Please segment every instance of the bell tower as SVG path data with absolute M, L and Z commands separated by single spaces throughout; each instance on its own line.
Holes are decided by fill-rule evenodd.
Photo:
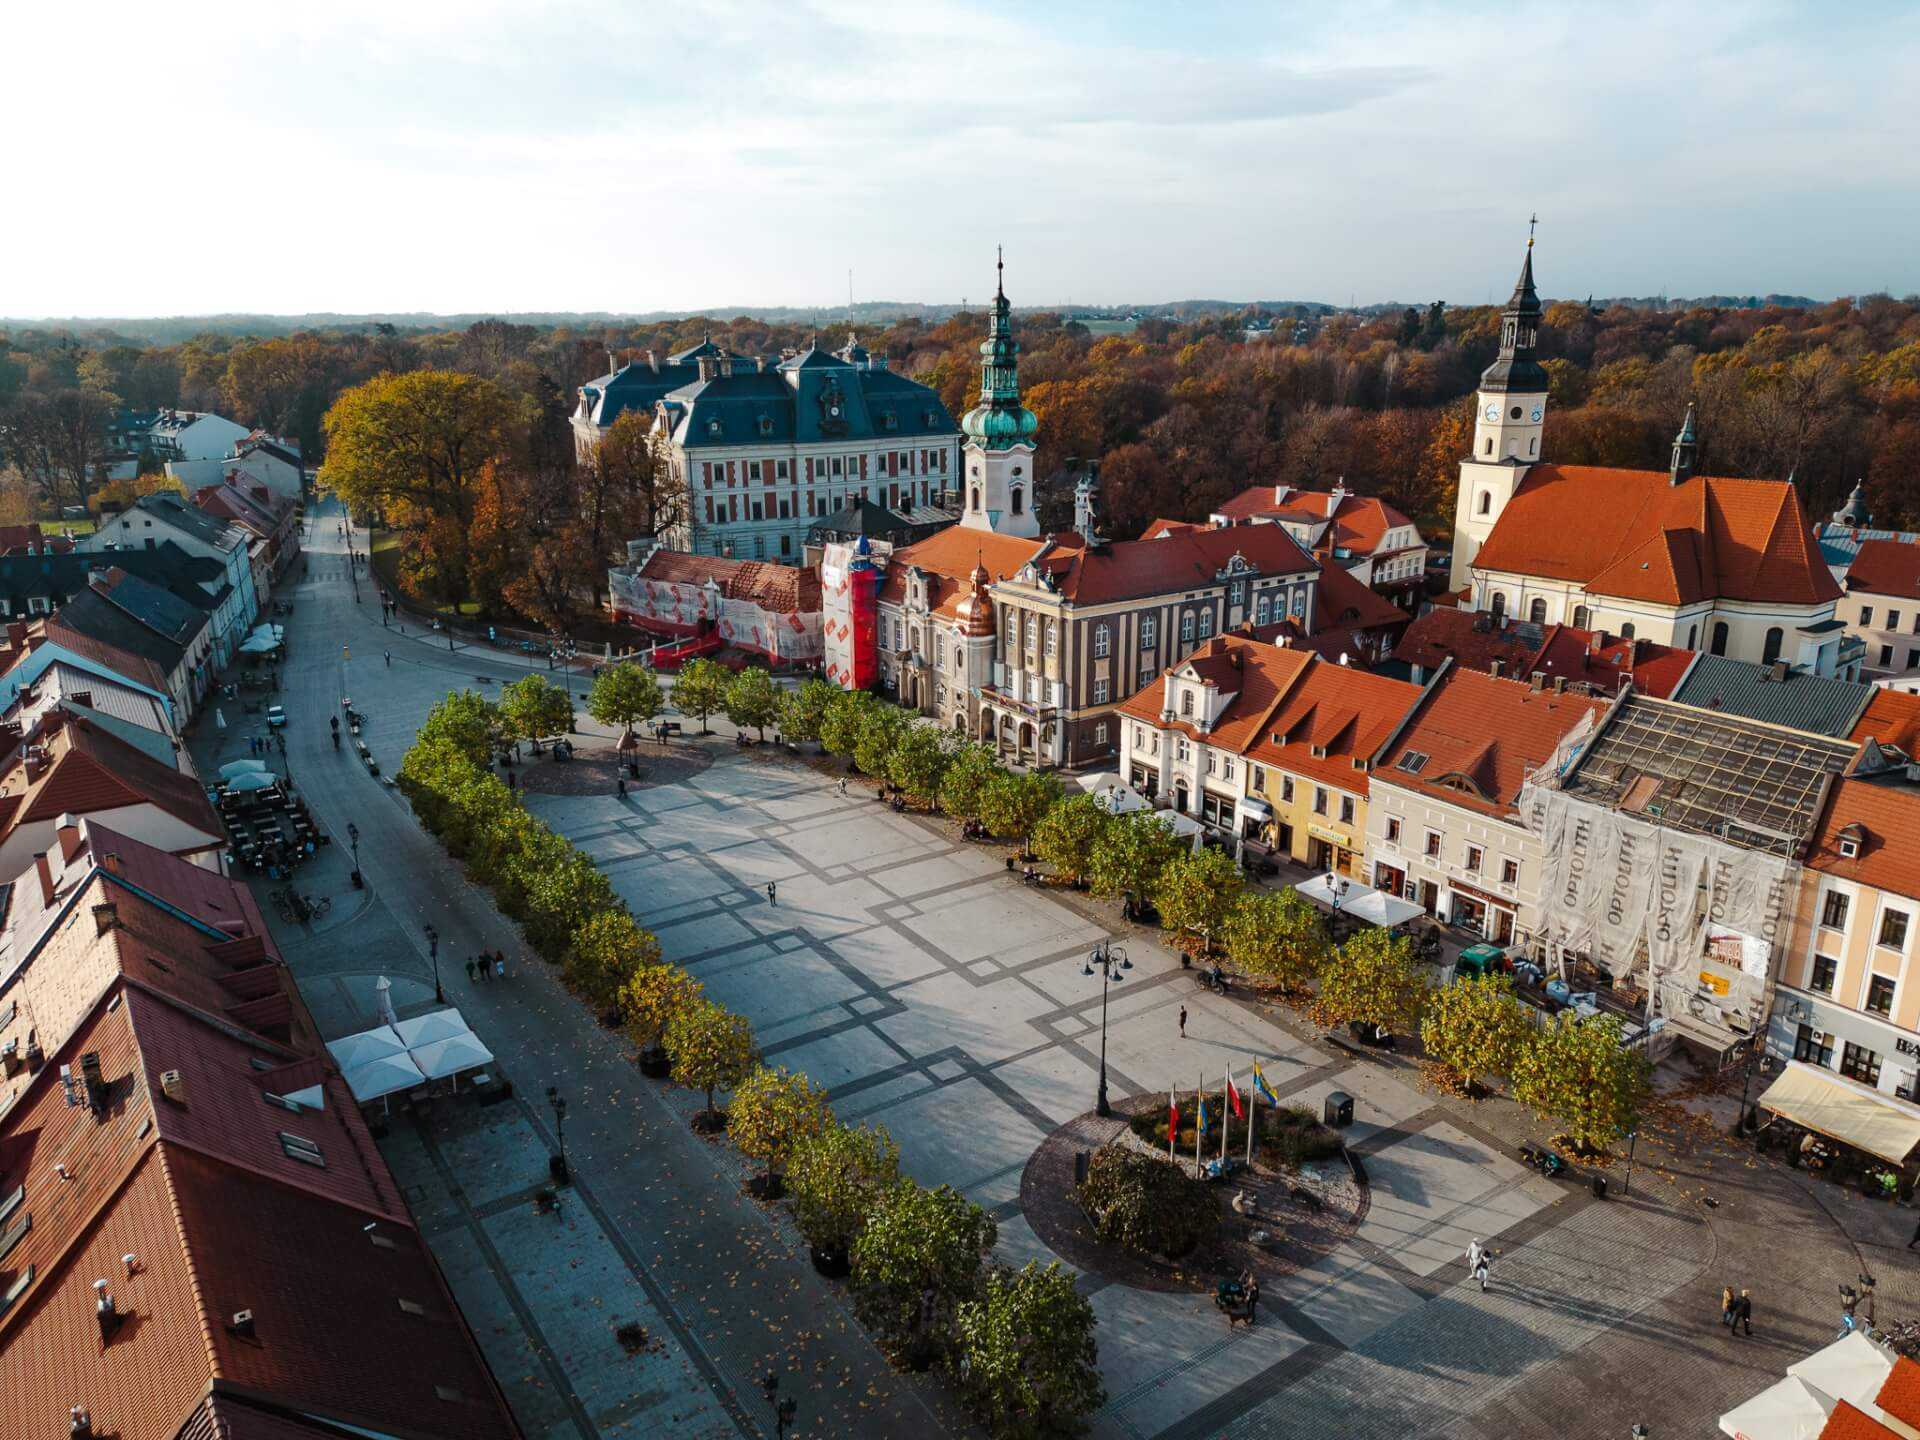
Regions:
M 1456 508 L 1450 586 L 1457 591 L 1472 583 L 1472 562 L 1531 466 L 1540 460 L 1549 378 L 1536 356 L 1542 309 L 1535 287 L 1532 265 L 1533 240 L 1530 232 L 1522 270 L 1502 315 L 1499 353 L 1494 363 L 1483 373 L 1476 396 L 1475 426 L 1471 454 L 1462 460 Z
M 1012 330 L 1011 308 L 1003 289 L 1004 261 L 997 258 L 998 277 L 988 337 L 981 345 L 981 383 L 978 403 L 962 417 L 961 428 L 966 437 L 962 454 L 963 526 L 1023 537 L 1038 537 L 1033 466 L 1037 417 L 1021 403 L 1017 368 L 1019 347 Z

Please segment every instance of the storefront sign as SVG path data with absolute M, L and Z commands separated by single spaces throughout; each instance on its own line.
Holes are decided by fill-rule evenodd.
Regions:
M 1449 879 L 1449 889 L 1472 898 L 1483 904 L 1511 911 L 1517 908 L 1517 901 L 1464 884 L 1457 880 Z
M 1895 1048 L 1898 1053 L 1916 1056 L 1920 1056 L 1920 1044 L 1912 1039 L 1902 1036 L 1895 1039 Z
M 1356 848 L 1351 837 L 1310 824 L 1307 828 L 1310 836 L 1320 839 L 1341 849 L 1352 849 Z

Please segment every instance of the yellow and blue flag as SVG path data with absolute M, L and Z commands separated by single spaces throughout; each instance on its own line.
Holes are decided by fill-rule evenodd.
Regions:
M 1253 1086 L 1264 1099 L 1271 1105 L 1277 1105 L 1277 1100 L 1266 1081 L 1258 1063 L 1253 1064 L 1252 1075 Z

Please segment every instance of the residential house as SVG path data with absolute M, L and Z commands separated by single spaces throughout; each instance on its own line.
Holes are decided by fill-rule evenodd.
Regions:
M 97 530 L 81 543 L 80 549 L 94 553 L 154 549 L 170 540 L 189 554 L 213 559 L 222 565 L 226 582 L 236 598 L 234 609 L 236 623 L 221 632 L 221 645 L 236 647 L 258 617 L 262 598 L 256 587 L 254 575 L 254 536 L 246 527 L 203 511 L 173 492 L 160 492 L 139 498 L 131 508 L 102 518 Z M 219 651 L 217 664 L 224 666 L 231 657 L 231 647 Z
M 54 638 L 72 631 L 152 661 L 165 677 L 178 723 L 189 721 L 217 673 L 218 657 L 212 646 L 212 631 L 207 614 L 185 601 L 117 568 L 91 574 L 88 588 L 73 596 L 48 623 L 47 633 Z
M 1535 671 L 1577 693 L 1611 695 L 1630 680 L 1637 692 L 1662 697 L 1670 695 L 1695 661 L 1696 653 L 1637 637 L 1627 637 L 1555 624 L 1542 625 L 1448 606 L 1435 606 L 1414 620 L 1402 634 L 1382 669 L 1423 684 L 1445 663 L 1513 678 L 1530 678 Z
M 189 763 L 171 721 L 164 695 L 57 659 L 39 670 L 32 683 L 23 690 L 14 689 L 11 674 L 0 681 L 0 696 L 12 691 L 11 699 L 0 708 L 0 734 L 24 742 L 34 741 L 47 719 L 57 710 L 83 718 L 126 743 L 175 768 L 187 769 Z
M 178 735 L 185 713 L 176 708 L 167 675 L 152 661 L 60 624 L 56 621 L 10 622 L 0 652 L 0 705 L 9 708 L 34 702 L 41 679 L 56 667 L 66 667 L 87 678 L 127 688 L 157 704 L 164 713 L 169 733 Z
M 298 443 L 257 430 L 236 444 L 231 454 L 222 461 L 224 481 L 247 488 L 258 486 L 292 506 L 300 506 L 305 500 L 305 467 Z
M 1366 847 L 1372 885 L 1420 904 L 1426 912 L 1472 935 L 1503 944 L 1524 943 L 1538 927 L 1544 851 L 1542 839 L 1527 827 L 1520 808 L 1521 787 L 1535 770 L 1550 763 L 1606 712 L 1606 702 L 1537 681 L 1512 680 L 1445 663 L 1411 712 L 1382 748 L 1371 772 Z
M 579 386 L 577 407 L 571 419 L 578 459 L 586 459 L 620 416 L 631 411 L 642 414 L 652 424 L 658 402 L 674 391 L 697 382 L 701 378 L 698 363 L 702 357 L 719 357 L 723 352 L 708 335 L 703 342 L 662 361 L 655 351 L 647 349 L 642 357 L 619 364 L 609 351 L 610 372 Z
M 74 548 L 71 538 L 64 535 L 48 536 L 38 522 L 13 525 L 0 525 L 0 556 L 28 555 L 37 556 L 68 553 Z
M 1920 669 L 1920 544 L 1889 538 L 1870 538 L 1859 544 L 1845 572 L 1846 597 L 1840 604 L 1840 616 L 1849 634 L 1865 645 L 1864 675 L 1876 679 Z
M 159 460 L 173 462 L 217 461 L 233 453 L 235 446 L 252 434 L 247 428 L 214 413 L 165 409 L 157 413 L 133 448 L 149 450 Z
M 1797 731 L 1843 739 L 1849 737 L 1873 700 L 1874 687 L 1833 677 L 1809 674 L 1788 668 L 1782 661 L 1768 667 L 1711 655 L 1699 655 L 1667 698 L 1679 703 Z
M 1351 491 L 1340 481 L 1331 491 L 1308 491 L 1280 485 L 1250 487 L 1223 503 L 1208 519 L 1214 524 L 1279 523 L 1316 557 L 1348 571 L 1360 583 L 1408 609 L 1418 606 L 1425 581 L 1428 547 L 1414 522 L 1383 500 Z
M 56 832 L 73 818 L 92 817 L 116 830 L 208 869 L 221 869 L 226 835 L 199 779 L 123 741 L 84 717 L 56 710 L 43 720 L 35 738 L 16 743 L 0 765 L 0 873 L 19 874 L 55 843 Z
M 1707 477 L 1694 473 L 1697 438 L 1692 410 L 1675 439 L 1667 472 L 1556 464 L 1545 453 L 1548 374 L 1536 356 L 1541 311 L 1529 252 L 1503 317 L 1499 355 L 1480 380 L 1473 451 L 1461 461 L 1451 582 L 1466 608 L 1543 624 L 1563 623 L 1766 664 L 1782 659 L 1817 674 L 1857 676 L 1861 651 L 1835 614 L 1842 593 L 1815 542 L 1796 488 L 1790 481 Z
M 254 482 L 238 483 L 231 476 L 220 484 L 203 487 L 194 493 L 193 504 L 207 514 L 239 524 L 252 534 L 251 557 L 255 592 L 264 603 L 274 585 L 300 556 L 300 525 L 295 503 Z

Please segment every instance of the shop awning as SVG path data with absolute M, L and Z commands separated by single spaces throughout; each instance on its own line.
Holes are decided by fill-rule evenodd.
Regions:
M 1242 796 L 1237 801 L 1237 808 L 1241 814 L 1264 820 L 1270 820 L 1274 814 L 1271 806 L 1263 800 Z
M 1904 1163 L 1920 1140 L 1920 1109 L 1800 1061 L 1790 1061 L 1781 1077 L 1760 1098 L 1757 1104 L 1797 1124 L 1896 1165 Z
M 1386 927 L 1402 924 L 1424 913 L 1420 906 L 1345 877 L 1337 877 L 1329 872 L 1298 883 L 1294 888 L 1304 898 L 1370 924 Z M 1336 906 L 1336 884 L 1338 888 L 1338 902 Z

